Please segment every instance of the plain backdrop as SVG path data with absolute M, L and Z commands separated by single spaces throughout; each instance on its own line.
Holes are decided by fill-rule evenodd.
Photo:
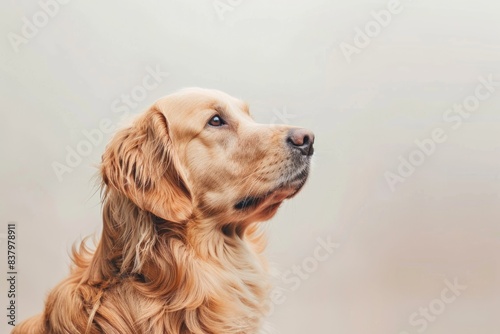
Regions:
M 292 334 L 309 333 L 334 334 L 495 333 L 500 326 L 500 226 L 499 222 L 500 158 L 500 85 L 479 88 L 482 100 L 474 97 L 483 79 L 500 82 L 500 2 L 491 0 L 401 0 L 396 14 L 384 12 L 396 0 L 292 1 L 237 0 L 209 1 L 93 1 L 71 0 L 55 6 L 53 1 L 3 0 L 0 6 L 1 89 L 0 154 L 0 238 L 3 244 L 0 259 L 0 332 L 7 333 L 7 309 L 5 236 L 8 222 L 17 222 L 17 299 L 18 321 L 42 311 L 45 294 L 68 273 L 70 245 L 86 236 L 99 233 L 101 225 L 99 195 L 93 178 L 110 133 L 95 135 L 102 123 L 118 126 L 127 119 L 126 113 L 138 114 L 161 96 L 191 85 L 223 90 L 248 102 L 256 120 L 263 123 L 287 123 L 311 128 L 317 136 L 312 176 L 301 194 L 283 205 L 278 215 L 268 224 L 269 243 L 267 254 L 273 266 L 275 307 L 265 331 Z M 79 149 L 86 154 L 58 179 L 53 164 L 66 164 L 68 152 Z M 158 71 L 157 84 L 143 88 L 143 79 L 151 72 Z M 332 254 L 315 250 L 327 241 L 339 244 Z M 441 131 L 441 143 L 429 144 L 434 131 Z M 428 154 L 418 153 L 417 143 L 426 142 Z M 411 157 L 418 166 L 400 167 Z M 454 294 L 447 286 L 455 282 L 461 287 Z M 469 103 L 462 116 L 455 112 L 464 103 Z M 86 144 L 88 133 L 94 134 L 94 143 Z M 371 36 L 360 36 L 367 28 Z M 132 96 L 128 104 L 121 99 Z

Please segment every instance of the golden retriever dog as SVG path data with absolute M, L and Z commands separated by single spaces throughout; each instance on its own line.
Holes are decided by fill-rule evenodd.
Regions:
M 194 88 L 180 91 L 160 99 L 129 126 L 116 133 L 103 154 L 100 172 L 102 178 L 103 230 L 95 251 L 89 251 L 84 242 L 73 250 L 73 265 L 69 276 L 49 293 L 43 313 L 17 325 L 12 333 L 19 334 L 136 334 L 140 333 L 157 334 L 215 334 L 258 333 L 268 308 L 269 285 L 265 259 L 262 255 L 265 242 L 259 222 L 270 219 L 283 201 L 295 195 L 306 182 L 313 150 L 314 134 L 306 129 L 282 125 L 267 125 L 254 122 L 245 103 L 220 91 Z

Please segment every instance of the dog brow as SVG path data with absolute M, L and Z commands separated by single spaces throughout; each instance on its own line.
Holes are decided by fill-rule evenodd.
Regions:
M 245 102 L 243 102 L 242 107 L 242 109 L 245 113 L 250 114 L 250 110 L 249 105 Z
M 225 113 L 226 108 L 225 108 L 220 104 L 217 103 L 212 105 L 211 109 L 213 109 L 218 112 L 223 113 Z

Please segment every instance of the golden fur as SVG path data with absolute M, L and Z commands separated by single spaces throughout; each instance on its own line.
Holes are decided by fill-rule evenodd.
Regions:
M 47 298 L 44 312 L 16 326 L 13 334 L 86 334 L 187 333 L 206 334 L 257 333 L 267 309 L 268 284 L 265 261 L 262 256 L 264 241 L 257 222 L 272 218 L 283 200 L 297 193 L 307 178 L 311 151 L 306 156 L 290 147 L 290 131 L 297 128 L 257 124 L 252 120 L 245 103 L 217 90 L 186 89 L 158 100 L 151 108 L 137 118 L 132 125 L 119 131 L 110 142 L 103 155 L 100 171 L 102 177 L 103 221 L 102 236 L 95 251 L 88 250 L 84 241 L 73 253 L 74 264 L 68 277 L 52 290 Z M 206 123 L 218 114 L 227 124 L 216 126 Z M 312 149 L 313 134 L 308 132 L 309 139 Z

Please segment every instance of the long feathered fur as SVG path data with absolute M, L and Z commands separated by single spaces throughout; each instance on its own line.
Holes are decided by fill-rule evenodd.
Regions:
M 257 228 L 252 227 L 244 230 L 224 230 L 214 221 L 193 209 L 189 191 L 179 170 L 169 135 L 168 123 L 156 108 L 152 108 L 131 126 L 117 133 L 106 149 L 101 165 L 103 209 L 103 227 L 101 239 L 93 252 L 83 243 L 73 251 L 73 266 L 69 276 L 48 294 L 43 314 L 32 318 L 15 327 L 14 334 L 90 334 L 107 333 L 111 334 L 144 333 L 159 334 L 256 333 L 267 308 L 266 299 L 268 288 L 265 263 L 260 254 L 263 248 L 263 239 Z

